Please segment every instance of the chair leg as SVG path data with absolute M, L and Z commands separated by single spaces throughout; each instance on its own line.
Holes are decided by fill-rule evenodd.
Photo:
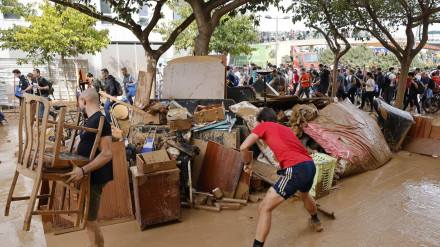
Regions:
M 52 186 L 49 199 L 48 208 L 49 210 L 53 210 L 55 195 L 56 187 L 57 182 L 56 181 L 52 181 Z
M 16 184 L 19 174 L 18 170 L 17 172 L 16 170 L 12 181 L 12 182 L 10 190 L 8 196 L 5 208 L 5 216 L 9 216 L 9 212 L 10 206 L 12 200 L 13 194 Z
M 24 231 L 29 231 L 30 229 L 30 225 L 32 217 L 32 213 L 33 213 L 37 197 L 40 185 L 41 185 L 42 180 L 42 176 L 41 172 L 39 172 L 35 179 L 32 191 L 30 197 L 28 206 L 27 211 L 25 217 L 23 228 Z
M 85 197 L 86 191 L 88 191 L 89 184 L 88 182 L 89 178 L 87 177 L 88 178 L 84 178 L 81 185 L 78 201 L 78 214 L 76 219 L 75 226 L 76 227 L 80 226 L 80 224 L 84 214 L 85 208 L 84 201 L 85 203 Z

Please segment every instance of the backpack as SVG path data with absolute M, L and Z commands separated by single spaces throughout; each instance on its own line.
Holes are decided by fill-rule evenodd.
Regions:
M 429 81 L 428 85 L 428 89 L 434 90 L 435 88 L 435 81 L 434 80 L 430 78 Z
M 120 83 L 115 80 L 114 81 L 114 82 L 116 90 L 117 96 L 121 96 L 123 93 L 122 87 L 121 87 Z
M 380 87 L 389 86 L 391 85 L 391 79 L 389 77 L 390 74 L 388 72 L 386 75 L 385 73 L 384 80 L 384 85 L 380 85 Z
M 425 92 L 425 87 L 420 81 L 416 81 L 418 85 L 418 94 L 424 94 Z
M 49 90 L 47 91 L 49 91 L 49 95 L 53 95 L 54 91 L 53 85 L 53 81 L 51 80 L 47 80 L 48 86 L 49 86 Z

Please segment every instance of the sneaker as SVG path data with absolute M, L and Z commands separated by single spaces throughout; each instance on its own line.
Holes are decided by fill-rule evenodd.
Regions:
M 322 225 L 319 219 L 318 221 L 312 220 L 310 217 L 309 221 L 309 225 L 314 228 L 317 232 L 321 232 L 323 229 Z

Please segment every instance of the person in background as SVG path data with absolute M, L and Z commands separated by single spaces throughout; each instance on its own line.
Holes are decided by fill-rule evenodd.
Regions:
M 163 75 L 159 68 L 156 68 L 156 95 L 158 99 L 162 98 L 163 82 Z
M 394 67 L 390 67 L 388 72 L 384 75 L 384 84 L 385 82 L 384 88 L 384 92 L 383 96 L 386 103 L 390 104 L 393 98 L 394 92 L 396 88 L 396 77 L 395 72 L 394 74 L 395 69 Z
M 26 77 L 25 79 L 25 76 L 21 74 L 21 71 L 17 69 L 15 69 L 12 71 L 15 77 L 19 80 L 19 84 L 18 85 L 19 87 L 18 92 L 22 94 L 25 93 L 33 93 L 32 91 L 32 87 L 30 83 Z
M 309 192 L 313 184 L 316 171 L 316 166 L 308 152 L 290 128 L 277 124 L 277 116 L 273 109 L 265 107 L 257 114 L 257 120 L 259 123 L 241 145 L 240 150 L 241 155 L 244 166 L 243 167 L 244 171 L 251 174 L 252 170 L 252 162 L 248 149 L 260 139 L 264 140 L 271 150 L 273 150 L 276 157 L 280 164 L 280 170 L 276 172 L 280 177 L 277 183 L 270 188 L 259 206 L 259 214 L 253 247 L 263 247 L 271 227 L 271 214 L 274 209 L 293 195 L 297 194 L 304 204 L 311 217 L 308 223 L 318 232 L 323 230 L 322 224 L 317 215 L 317 207 L 315 201 Z
M 266 79 L 266 82 L 269 81 L 268 84 L 278 92 L 280 87 L 281 86 L 282 86 L 280 82 L 280 78 L 276 70 L 273 70 L 271 74 L 268 74 L 271 76 L 271 80 L 270 81 Z M 269 88 L 266 90 L 270 90 Z
M 320 76 L 319 92 L 323 94 L 324 96 L 328 91 L 328 89 L 330 81 L 330 72 L 328 69 L 327 70 L 323 64 L 319 64 Z
M 242 85 L 251 85 L 249 84 L 250 78 L 250 70 L 249 70 L 247 65 L 245 63 L 243 66 L 243 72 L 242 81 L 243 79 Z
M 130 104 L 133 105 L 133 102 L 132 97 L 136 95 L 131 95 L 130 90 L 133 92 L 135 92 L 136 91 L 137 81 L 135 77 L 131 74 L 129 74 L 126 67 L 122 67 L 121 71 L 123 75 L 123 83 L 126 95 L 126 97 Z
M 118 83 L 115 78 L 111 75 L 109 75 L 109 71 L 105 68 L 101 70 L 102 75 L 105 80 L 105 92 L 111 96 L 116 97 L 118 96 L 117 88 L 116 83 Z M 105 114 L 107 121 L 111 123 L 112 122 L 111 118 L 110 109 L 111 107 L 115 102 L 109 98 L 107 98 L 104 107 Z
M 233 85 L 236 86 L 242 86 L 242 80 L 241 82 L 242 76 L 240 72 L 238 69 L 238 67 L 234 66 L 233 69 L 233 73 L 237 78 L 239 83 L 237 84 L 239 85 Z
M 370 112 L 374 111 L 373 110 L 373 104 L 375 88 L 375 84 L 373 75 L 371 72 L 367 72 L 366 75 L 366 82 L 362 80 L 362 84 L 366 86 L 365 91 L 362 96 L 362 102 L 360 108 L 361 109 L 363 109 L 365 105 L 366 100 L 368 99 L 370 103 Z
M 379 90 L 377 94 L 377 97 L 383 97 L 385 85 L 385 78 L 382 72 L 382 68 L 380 67 L 378 67 L 377 70 L 377 74 L 376 81 L 375 81 L 378 86 Z
M 350 69 L 348 75 L 346 79 L 347 81 L 347 85 L 346 92 L 348 96 L 348 97 L 353 104 L 355 104 L 355 97 L 357 86 L 357 82 L 355 72 L 353 69 Z
M 33 74 L 34 76 L 32 82 L 32 88 L 34 92 L 34 94 L 42 97 L 47 98 L 49 97 L 49 89 L 50 89 L 48 81 L 44 78 L 40 76 L 40 70 L 38 69 L 34 69 Z M 40 104 L 39 117 L 40 118 L 44 117 L 43 116 L 44 110 L 44 104 Z M 56 114 L 50 110 L 49 114 L 55 119 L 56 118 Z
M 414 71 L 415 77 L 414 77 L 417 81 L 421 81 L 421 79 L 420 68 L 415 68 Z
M 102 131 L 95 157 L 90 163 L 82 167 L 74 166 L 72 172 L 65 174 L 69 176 L 68 182 L 76 182 L 81 180 L 86 176 L 90 176 L 90 191 L 89 209 L 85 226 L 90 241 L 93 247 L 100 247 L 104 246 L 104 239 L 97 220 L 100 206 L 100 202 L 103 189 L 108 182 L 113 180 L 112 151 L 112 132 L 110 123 L 105 119 Z M 84 116 L 88 118 L 84 127 L 98 129 L 100 120 L 103 115 L 99 107 L 100 101 L 98 93 L 94 90 L 90 88 L 83 91 L 78 99 L 79 103 L 79 107 Z M 89 157 L 96 137 L 96 133 L 86 132 L 82 132 L 76 140 L 73 147 L 73 152 L 85 157 Z
M 98 94 L 99 92 L 100 91 L 105 91 L 105 84 L 101 82 L 98 78 L 94 78 L 93 74 L 89 72 L 86 76 L 89 82 Z
M 227 69 L 228 73 L 227 71 L 226 81 L 226 85 L 229 87 L 233 87 L 237 84 L 238 85 L 237 79 L 232 70 L 230 66 L 227 66 Z
M 313 77 L 311 86 L 312 88 L 312 97 L 316 97 L 316 92 L 320 91 L 319 90 L 319 79 L 320 81 L 319 73 L 317 71 L 313 71 L 312 74 L 312 79 Z
M 425 88 L 425 93 L 422 98 L 422 102 L 424 102 L 427 98 L 431 98 L 433 96 L 433 92 L 431 87 L 429 87 L 430 85 L 431 80 L 432 80 L 429 76 L 429 74 L 424 71 L 421 74 L 421 82 L 422 84 Z M 433 82 L 432 84 L 434 84 Z
M 299 87 L 298 96 L 299 97 L 301 98 L 303 93 L 305 94 L 308 99 L 311 96 L 309 95 L 310 91 L 309 74 L 307 73 L 305 68 L 301 68 L 300 89 Z
M 420 106 L 418 100 L 418 91 L 419 84 L 414 80 L 415 78 L 415 73 L 413 72 L 409 72 L 407 81 L 405 98 L 406 98 L 403 110 L 405 111 L 409 104 L 410 106 L 410 110 L 413 110 L 415 105 L 419 114 L 420 114 Z

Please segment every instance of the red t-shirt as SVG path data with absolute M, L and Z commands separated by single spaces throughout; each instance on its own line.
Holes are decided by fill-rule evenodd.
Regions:
M 299 140 L 291 129 L 273 122 L 264 122 L 259 124 L 255 127 L 251 133 L 255 134 L 265 141 L 274 153 L 280 164 L 280 168 L 284 169 L 306 161 L 313 161 L 307 150 L 305 149 Z
M 435 81 L 435 85 L 437 89 L 438 86 L 439 88 L 440 80 L 439 76 L 435 75 L 436 76 L 432 76 L 431 79 Z
M 307 87 L 311 86 L 309 84 L 309 76 L 306 72 L 305 74 L 302 74 L 301 79 L 301 81 L 307 81 L 305 82 L 301 82 L 301 87 Z

